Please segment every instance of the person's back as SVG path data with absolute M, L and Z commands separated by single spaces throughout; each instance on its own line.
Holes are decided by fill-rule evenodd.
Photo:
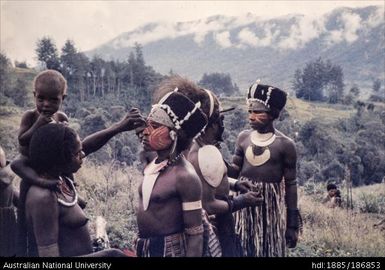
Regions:
M 18 193 L 13 189 L 12 182 L 15 175 L 10 168 L 9 163 L 6 159 L 5 152 L 0 145 L 0 240 L 0 257 L 8 257 L 15 256 L 16 252 L 15 248 L 16 240 L 16 219 L 14 210 L 14 206 L 17 206 L 18 200 Z

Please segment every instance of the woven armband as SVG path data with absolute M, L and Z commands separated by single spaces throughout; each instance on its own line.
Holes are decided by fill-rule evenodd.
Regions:
M 202 208 L 202 204 L 200 199 L 199 201 L 189 202 L 184 202 L 182 203 L 182 207 L 183 211 L 188 211 L 200 209 Z
M 203 224 L 189 228 L 185 228 L 184 233 L 191 236 L 196 235 L 198 235 L 203 234 L 204 230 L 204 228 Z

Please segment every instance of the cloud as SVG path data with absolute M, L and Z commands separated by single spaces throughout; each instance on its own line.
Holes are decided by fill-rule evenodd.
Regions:
M 224 30 L 235 27 L 232 23 L 235 19 L 232 17 L 217 16 L 213 17 L 210 17 L 204 20 L 200 20 L 188 22 L 178 23 L 177 24 L 169 22 L 157 23 L 156 28 L 151 28 L 145 31 L 136 31 L 128 34 L 124 34 L 113 41 L 114 48 L 117 48 L 131 46 L 136 42 L 140 43 L 143 45 L 160 40 L 168 38 L 175 38 L 187 35 L 193 35 L 193 39 L 198 45 L 202 45 L 208 33 L 219 33 L 217 43 L 222 46 L 228 46 L 229 41 L 224 40 L 226 39 Z
M 290 32 L 288 36 L 279 42 L 278 47 L 282 49 L 293 49 L 300 48 L 304 46 L 313 39 L 318 38 L 321 33 L 325 31 L 324 22 L 323 18 L 318 18 L 314 19 L 310 17 L 306 16 L 298 17 L 298 22 L 293 24 L 290 29 Z
M 178 32 L 176 30 L 174 25 L 170 23 L 158 23 L 155 28 L 151 28 L 148 30 L 136 31 L 129 34 L 128 36 L 125 34 L 119 37 L 113 41 L 113 45 L 115 48 L 128 47 L 133 46 L 135 42 L 137 42 L 143 45 L 162 39 L 169 38 L 174 38 L 178 36 Z
M 334 30 L 330 31 L 328 35 L 326 37 L 326 41 L 328 45 L 331 45 L 339 43 L 343 41 L 346 41 L 347 43 L 351 43 L 357 40 L 358 36 L 357 32 L 362 28 L 362 21 L 361 17 L 357 14 L 356 14 L 349 12 L 343 12 L 337 20 L 341 25 L 339 30 Z
M 375 27 L 384 22 L 384 11 L 385 13 L 384 7 L 378 7 L 376 10 L 376 12 L 370 16 L 369 17 L 367 21 L 367 25 L 370 27 Z
M 241 43 L 252 46 L 253 47 L 257 47 L 259 39 L 258 38 L 255 34 L 256 33 L 252 32 L 249 28 L 243 28 L 238 34 L 238 39 L 239 39 Z
M 175 23 L 167 22 L 158 23 L 158 25 L 154 28 L 150 28 L 147 30 L 133 32 L 124 34 L 120 36 L 113 41 L 113 46 L 116 48 L 131 46 L 136 42 L 140 43 L 143 45 L 163 39 L 170 38 L 175 38 L 187 35 L 193 35 L 193 39 L 198 45 L 202 45 L 208 33 L 213 33 L 216 42 L 222 47 L 228 47 L 233 45 L 230 40 L 230 35 L 229 30 L 233 29 L 242 25 L 254 22 L 256 17 L 248 14 L 245 18 L 236 17 L 214 16 L 201 20 L 186 22 Z
M 226 48 L 231 47 L 232 45 L 230 38 L 230 33 L 227 31 L 213 35 L 216 41 L 221 47 Z

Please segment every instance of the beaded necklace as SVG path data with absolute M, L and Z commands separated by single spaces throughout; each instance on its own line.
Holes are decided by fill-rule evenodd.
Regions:
M 168 160 L 168 161 L 165 167 L 164 167 L 159 171 L 162 171 L 166 169 L 167 167 L 171 166 L 177 162 L 178 160 L 184 156 L 182 152 L 180 153 L 175 157 L 172 159 Z
M 58 199 L 57 199 L 60 204 L 67 207 L 71 207 L 75 205 L 78 201 L 78 195 L 72 180 L 67 177 L 65 177 L 68 182 L 70 183 L 71 187 L 70 189 L 69 188 L 66 184 L 61 176 L 59 176 L 59 178 L 62 182 L 62 184 L 60 186 L 60 190 L 61 194 L 71 196 L 73 196 L 73 201 L 71 202 L 67 202 L 64 200 L 58 197 Z M 72 194 L 71 190 L 70 190 L 71 188 L 73 192 Z

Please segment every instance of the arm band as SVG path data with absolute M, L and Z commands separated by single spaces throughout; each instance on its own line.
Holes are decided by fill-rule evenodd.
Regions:
M 193 210 L 202 209 L 202 204 L 200 199 L 199 201 L 189 202 L 184 202 L 182 203 L 182 207 L 183 211 L 189 211 Z
M 288 180 L 285 179 L 285 185 L 288 186 L 297 185 L 297 180 L 296 179 Z
M 189 228 L 185 228 L 184 233 L 190 236 L 191 236 L 203 234 L 204 230 L 204 228 L 203 224 Z
M 230 177 L 228 177 L 228 181 L 230 185 L 230 189 L 234 190 L 235 186 L 235 185 L 238 180 Z

